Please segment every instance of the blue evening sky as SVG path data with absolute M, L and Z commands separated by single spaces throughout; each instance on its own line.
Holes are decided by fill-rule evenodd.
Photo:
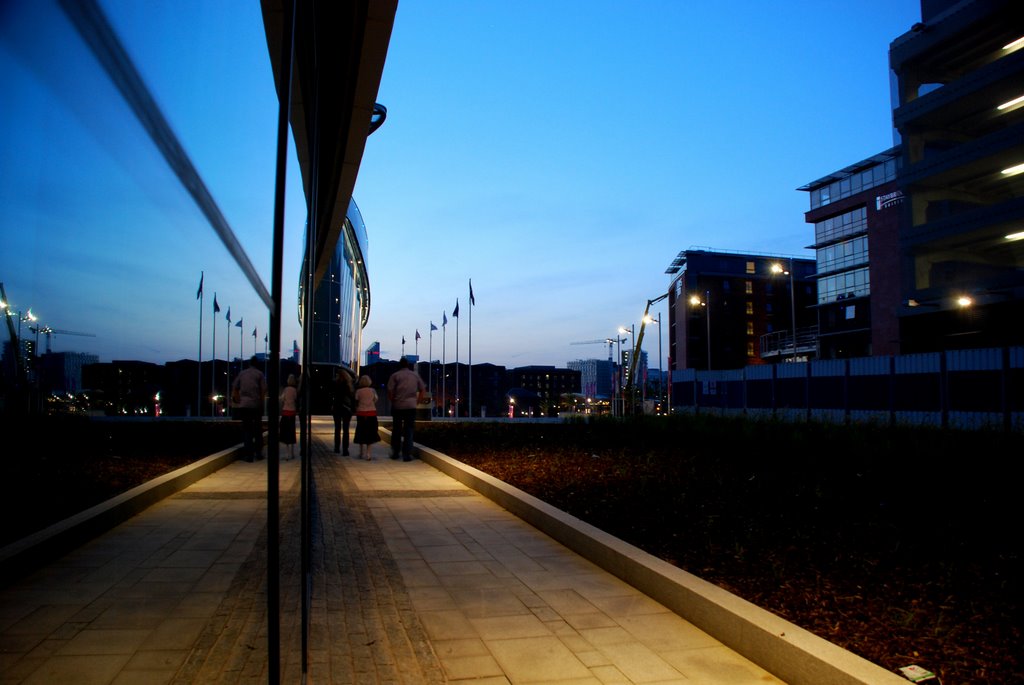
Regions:
M 472 361 L 517 366 L 608 355 L 605 345 L 571 346 L 570 342 L 604 338 L 639 321 L 645 304 L 668 289 L 665 269 L 679 251 L 692 246 L 807 256 L 814 232 L 803 221 L 809 198 L 795 188 L 892 146 L 887 45 L 920 18 L 915 0 L 764 2 L 551 0 L 400 0 L 378 100 L 388 108 L 387 122 L 368 141 L 354 195 L 368 227 L 372 307 L 363 342 L 380 341 L 384 358 L 415 352 L 442 358 L 442 331 L 428 332 L 448 314 L 444 358 L 456 360 L 455 300 L 460 301 L 459 361 L 469 360 L 468 281 L 472 279 L 477 304 L 472 313 Z M 262 347 L 267 317 L 251 288 L 50 1 L 0 6 L 0 71 L 6 101 L 0 112 L 1 279 L 14 309 L 32 308 L 45 324 L 98 337 L 56 335 L 53 349 L 96 352 L 104 359 L 168 360 L 197 357 L 199 304 L 195 297 L 200 271 L 205 271 L 202 357 L 212 354 L 212 293 L 218 296 L 216 356 L 226 356 L 226 307 L 246 325 L 231 328 L 231 354 Z M 103 0 L 102 4 L 200 173 L 268 286 L 276 106 L 258 2 L 146 2 Z M 289 193 L 285 275 L 285 348 L 298 336 L 295 305 L 304 211 L 296 177 Z M 651 327 L 645 347 L 657 368 L 657 329 Z M 653 309 L 668 324 L 664 301 Z

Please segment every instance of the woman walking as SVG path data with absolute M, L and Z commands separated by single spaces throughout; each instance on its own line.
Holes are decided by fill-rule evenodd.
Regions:
M 360 455 L 363 459 L 372 460 L 372 445 L 380 441 L 376 408 L 377 394 L 372 387 L 372 381 L 369 376 L 364 375 L 359 378 L 358 388 L 355 392 L 356 408 L 355 406 L 356 427 L 353 441 L 360 446 Z
M 295 459 L 297 403 L 298 399 L 297 390 L 297 380 L 295 374 L 290 374 L 287 379 L 286 387 L 282 390 L 279 398 L 280 408 L 279 441 L 289 446 L 288 460 Z

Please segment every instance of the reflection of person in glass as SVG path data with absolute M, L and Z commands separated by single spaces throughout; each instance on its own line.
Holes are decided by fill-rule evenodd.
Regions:
M 332 399 L 332 413 L 334 421 L 334 453 L 340 453 L 344 456 L 349 456 L 350 426 L 351 419 L 353 415 L 354 395 L 353 381 L 348 371 L 343 368 L 338 368 L 335 375 Z
M 250 360 L 248 366 L 233 381 L 233 396 L 241 421 L 243 441 L 243 458 L 251 462 L 262 458 L 263 438 L 262 416 L 267 387 L 265 376 L 257 366 L 258 360 L 255 354 Z
M 287 379 L 287 383 L 280 395 L 280 408 L 279 441 L 289 446 L 288 455 L 285 459 L 290 460 L 295 458 L 296 436 L 296 417 L 298 410 L 297 377 L 291 373 Z
M 364 375 L 359 379 L 358 388 L 355 392 L 355 401 L 356 427 L 353 441 L 360 446 L 360 456 L 366 460 L 372 460 L 372 445 L 380 441 L 376 408 L 377 394 L 372 387 L 372 382 L 369 376 Z
M 392 406 L 393 427 L 391 451 L 391 459 L 398 459 L 400 455 L 404 461 L 411 461 L 416 408 L 425 399 L 426 387 L 419 375 L 410 368 L 410 363 L 406 357 L 402 357 L 399 362 L 400 369 L 390 376 L 387 383 L 388 396 Z

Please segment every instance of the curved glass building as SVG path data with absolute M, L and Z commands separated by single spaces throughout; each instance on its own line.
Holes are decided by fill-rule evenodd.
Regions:
M 368 321 L 370 306 L 370 292 L 367 271 L 367 243 L 366 228 L 355 200 L 350 200 L 341 236 L 337 243 L 328 271 L 315 290 L 313 302 L 310 353 L 306 358 L 311 366 L 343 366 L 354 373 L 358 372 L 363 327 Z M 304 276 L 300 288 L 300 312 L 305 311 L 301 304 L 305 280 Z

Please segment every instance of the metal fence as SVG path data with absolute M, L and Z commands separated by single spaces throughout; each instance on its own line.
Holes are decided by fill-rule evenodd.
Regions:
M 751 366 L 736 370 L 708 371 L 689 369 L 673 373 L 671 405 L 676 412 L 742 413 L 753 416 L 771 416 L 794 420 L 815 420 L 833 422 L 873 422 L 972 429 L 989 428 L 1017 431 L 1024 429 L 1024 347 L 1013 347 L 803 362 Z

